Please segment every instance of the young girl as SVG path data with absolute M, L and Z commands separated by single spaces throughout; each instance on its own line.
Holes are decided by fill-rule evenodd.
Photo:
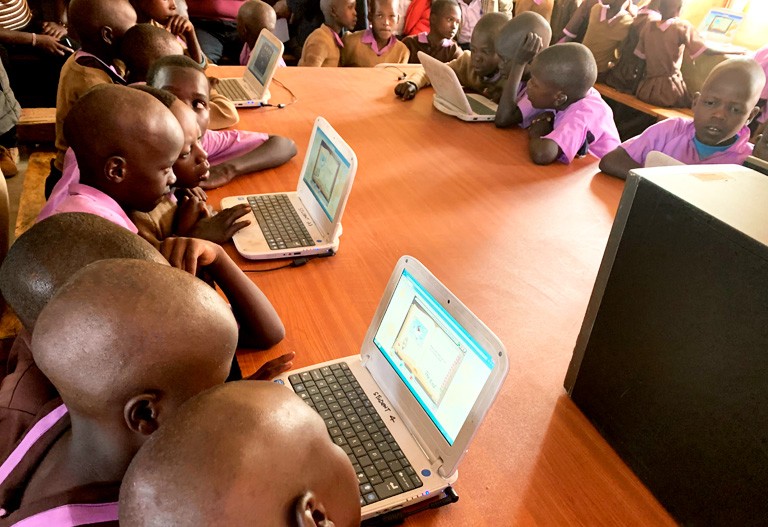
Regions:
M 661 0 L 660 5 L 661 20 L 647 22 L 640 35 L 640 39 L 634 54 L 646 60 L 646 75 L 637 88 L 636 97 L 641 100 L 658 106 L 690 108 L 692 100 L 680 70 L 684 48 L 693 60 L 707 49 L 705 44 L 690 22 L 678 18 L 683 0 Z
M 369 28 L 365 30 L 347 34 L 343 38 L 344 46 L 342 50 L 342 66 L 372 67 L 380 63 L 408 63 L 410 52 L 403 42 L 398 41 L 394 33 L 398 18 L 398 0 L 372 0 L 369 15 Z
M 606 3 L 598 3 L 593 6 L 590 12 L 586 32 L 582 43 L 593 53 L 598 69 L 598 81 L 603 78 L 617 58 L 618 48 L 628 35 L 630 27 L 633 22 L 636 9 L 630 0 L 606 0 Z
M 461 20 L 461 11 L 454 0 L 435 0 L 431 7 L 429 32 L 424 32 L 404 38 L 402 42 L 406 45 L 410 53 L 409 63 L 419 63 L 417 55 L 419 50 L 443 62 L 448 62 L 459 57 L 462 51 L 454 39 L 457 33 Z

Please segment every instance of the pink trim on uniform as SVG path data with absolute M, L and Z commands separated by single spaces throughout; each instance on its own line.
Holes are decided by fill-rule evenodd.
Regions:
M 422 32 L 417 35 L 417 42 L 424 44 L 429 44 L 428 37 L 428 32 Z M 440 44 L 442 48 L 446 48 L 451 46 L 453 41 L 450 39 L 442 39 Z
M 93 187 L 79 183 L 73 183 L 54 201 L 49 199 L 37 218 L 38 222 L 55 214 L 69 212 L 80 212 L 94 214 L 110 221 L 133 232 L 138 234 L 138 229 L 128 217 L 120 206 L 112 197 Z
M 677 17 L 673 17 L 660 22 L 658 26 L 661 31 L 664 32 L 670 27 L 670 25 L 678 19 Z
M 381 56 L 392 48 L 398 40 L 394 35 L 392 35 L 386 45 L 379 50 L 376 39 L 371 28 L 367 28 L 364 32 L 361 38 L 362 43 L 370 45 L 371 48 L 377 56 Z
M 575 38 L 578 36 L 565 28 L 564 27 L 563 32 L 564 34 L 571 38 Z M 557 43 L 561 43 L 563 39 L 562 39 Z
M 618 17 L 625 14 L 629 14 L 629 12 L 626 8 L 628 2 L 625 2 L 620 9 L 614 16 L 607 20 L 609 24 L 611 23 Z M 606 22 L 607 17 L 607 12 L 610 7 L 609 5 L 603 4 L 600 2 L 597 3 L 601 6 L 600 22 Z
M 252 50 L 246 42 L 244 45 L 239 58 L 240 65 L 246 66 L 251 58 Z M 281 56 L 278 61 L 278 67 L 286 67 L 286 63 Z
M 9 474 L 13 471 L 33 445 L 64 416 L 68 411 L 65 405 L 61 404 L 32 426 L 10 455 L 0 467 L 0 484 L 6 480 Z
M 218 131 L 208 130 L 203 136 L 201 140 L 201 146 L 208 154 L 208 161 L 213 165 L 218 164 L 250 152 L 268 140 L 269 135 L 262 133 L 237 130 L 220 130 Z
M 334 39 L 336 43 L 339 48 L 344 48 L 344 44 L 342 39 L 338 33 L 334 31 L 333 30 L 333 29 L 326 25 L 325 27 L 327 27 L 334 37 Z
M 693 140 L 695 136 L 695 127 L 692 119 L 678 118 L 669 118 L 653 125 L 637 136 L 626 141 L 620 145 L 635 162 L 644 166 L 647 154 L 652 151 L 659 151 L 672 157 L 685 164 L 740 164 L 751 154 L 753 146 L 748 142 L 751 133 L 746 126 L 739 131 L 736 142 L 724 151 L 718 152 L 702 160 L 699 156 Z
M 68 504 L 35 514 L 15 523 L 13 527 L 74 527 L 109 522 L 114 522 L 118 520 L 118 502 L 97 504 Z

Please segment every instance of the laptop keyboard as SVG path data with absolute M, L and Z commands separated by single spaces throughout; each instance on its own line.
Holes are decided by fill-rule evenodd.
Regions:
M 295 392 L 324 419 L 332 440 L 346 452 L 357 474 L 359 483 L 361 507 L 423 486 L 420 479 L 350 370 L 348 365 L 343 362 L 291 375 L 289 380 Z
M 471 108 L 475 114 L 484 115 L 493 115 L 496 113 L 495 111 L 476 99 L 472 97 L 467 97 Z
M 311 246 L 315 244 L 287 195 L 282 194 L 264 195 L 249 196 L 247 200 L 271 250 L 276 250 Z
M 221 79 L 216 89 L 232 101 L 246 101 L 252 99 L 252 98 L 244 89 L 238 79 Z

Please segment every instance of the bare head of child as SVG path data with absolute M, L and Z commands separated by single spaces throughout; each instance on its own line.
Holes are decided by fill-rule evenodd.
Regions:
M 177 14 L 177 8 L 175 0 L 131 0 L 135 8 L 140 22 L 148 22 L 152 20 L 156 21 L 162 24 L 166 24 L 171 17 Z
M 99 0 L 71 0 L 67 9 L 72 32 L 77 35 L 83 51 L 89 52 L 109 64 L 117 54 L 119 42 L 128 29 L 136 24 L 137 18 L 136 12 L 128 0 L 117 0 L 106 2 Z
M 661 15 L 663 20 L 667 20 L 679 16 L 683 4 L 683 0 L 660 0 L 658 10 Z
M 246 0 L 238 10 L 237 21 L 237 32 L 240 40 L 246 43 L 251 50 L 263 28 L 274 33 L 277 18 L 274 8 L 265 2 L 258 0 Z
M 44 483 L 48 488 L 71 488 L 97 481 L 120 481 L 131 459 L 146 440 L 179 406 L 194 395 L 224 382 L 228 375 L 237 341 L 237 325 L 229 307 L 214 289 L 184 271 L 156 263 L 137 260 L 111 259 L 94 262 L 74 274 L 49 301 L 38 317 L 32 337 L 32 355 L 37 365 L 57 389 L 71 417 L 71 433 L 63 436 L 61 448 L 53 448 L 44 461 L 58 480 Z
M 500 31 L 496 40 L 496 52 L 499 57 L 499 66 L 502 74 L 507 75 L 514 64 L 518 62 L 528 63 L 536 53 L 526 53 L 526 49 L 531 48 L 530 41 L 537 40 L 541 43 L 536 49 L 548 47 L 552 36 L 551 27 L 544 17 L 532 11 L 525 11 L 506 23 Z
M 148 212 L 154 209 L 175 182 L 172 168 L 182 149 L 183 135 L 180 125 L 171 112 L 152 96 L 141 91 L 118 85 L 101 85 L 86 93 L 72 108 L 64 121 L 64 136 L 73 150 L 81 172 L 81 182 L 97 189 L 111 197 L 125 210 Z
M 126 81 L 130 83 L 145 82 L 149 68 L 159 58 L 170 55 L 183 55 L 184 51 L 180 42 L 173 34 L 166 30 L 149 24 L 143 23 L 130 28 L 125 34 L 121 42 L 119 55 L 125 64 L 127 69 Z
M 40 312 L 62 285 L 76 272 L 91 263 L 102 259 L 117 258 L 145 260 L 168 265 L 166 261 L 156 249 L 143 239 L 124 228 L 96 215 L 84 213 L 63 213 L 54 215 L 34 225 L 16 240 L 0 268 L 0 291 L 27 330 L 32 331 Z
M 190 107 L 196 114 L 201 133 L 202 135 L 207 131 L 210 118 L 209 111 L 210 83 L 203 68 L 193 60 L 188 57 L 181 55 L 163 57 L 154 62 L 147 75 L 147 84 L 154 87 L 169 91 Z
M 530 76 L 527 86 L 527 94 L 532 106 L 538 109 L 546 109 L 563 110 L 573 103 L 585 97 L 589 90 L 595 83 L 597 76 L 597 68 L 593 55 L 589 49 L 581 44 L 575 43 L 564 43 L 552 46 L 543 50 L 535 56 L 531 65 Z
M 765 74 L 759 64 L 751 58 L 733 58 L 718 64 L 710 73 L 702 86 L 701 91 L 693 96 L 694 125 L 697 139 L 705 145 L 714 146 L 727 145 L 736 141 L 738 132 L 759 114 L 757 104 L 766 79 Z
M 357 22 L 357 9 L 356 0 L 320 0 L 320 8 L 323 14 L 325 24 L 338 33 L 345 29 L 350 31 L 353 30 Z
M 458 4 L 455 0 L 435 0 L 431 6 L 430 16 L 429 20 L 430 24 L 430 33 L 435 35 L 441 39 L 446 39 L 450 40 L 454 38 L 458 32 L 461 22 L 461 10 Z
M 343 451 L 330 440 L 321 417 L 285 387 L 259 381 L 240 381 L 210 389 L 189 401 L 145 443 L 130 465 L 120 490 L 120 524 L 129 527 L 144 527 L 165 525 L 292 526 L 296 527 L 325 526 L 351 527 L 360 525 L 360 512 L 358 483 L 353 468 Z
M 399 0 L 370 0 L 369 15 L 369 23 L 375 39 L 379 48 L 384 47 L 390 40 L 394 36 L 394 32 L 399 18 L 398 13 Z
M 471 63 L 474 70 L 480 77 L 490 77 L 497 73 L 499 69 L 499 58 L 496 52 L 496 40 L 502 28 L 509 20 L 508 16 L 503 13 L 489 13 L 482 16 L 474 27 L 470 41 Z
M 133 86 L 139 90 L 147 92 L 169 108 L 180 124 L 184 139 L 182 150 L 172 168 L 176 178 L 175 187 L 189 189 L 198 187 L 200 183 L 207 180 L 210 175 L 210 165 L 207 154 L 200 143 L 202 136 L 195 111 L 172 93 L 168 91 L 146 85 Z

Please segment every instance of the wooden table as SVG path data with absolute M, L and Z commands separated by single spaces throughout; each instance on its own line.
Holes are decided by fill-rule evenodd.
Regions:
M 460 467 L 457 488 L 459 503 L 409 519 L 407 525 L 451 526 L 510 525 L 670 525 L 674 522 L 566 396 L 562 385 L 622 189 L 622 182 L 598 173 L 597 161 L 591 157 L 541 168 L 528 161 L 526 132 L 519 130 L 498 130 L 490 123 L 465 123 L 432 109 L 430 88 L 405 104 L 392 95 L 398 72 L 393 69 L 321 69 L 283 68 L 275 75 L 299 100 L 283 109 L 269 108 L 242 110 L 239 127 L 288 136 L 296 141 L 300 154 L 281 168 L 245 177 L 211 193 L 214 205 L 227 195 L 294 189 L 315 116 L 324 115 L 359 156 L 359 168 L 343 221 L 344 231 L 337 256 L 309 262 L 306 266 L 250 275 L 274 303 L 287 329 L 287 338 L 272 351 L 239 354 L 245 374 L 254 371 L 264 360 L 290 350 L 297 351 L 296 367 L 357 353 L 394 264 L 403 253 L 417 257 L 504 341 L 511 360 L 511 370 L 501 393 Z M 290 102 L 289 92 L 273 83 L 271 103 Z M 245 270 L 275 267 L 280 261 L 254 263 L 238 259 Z M 231 75 L 242 70 L 229 69 L 215 74 Z

